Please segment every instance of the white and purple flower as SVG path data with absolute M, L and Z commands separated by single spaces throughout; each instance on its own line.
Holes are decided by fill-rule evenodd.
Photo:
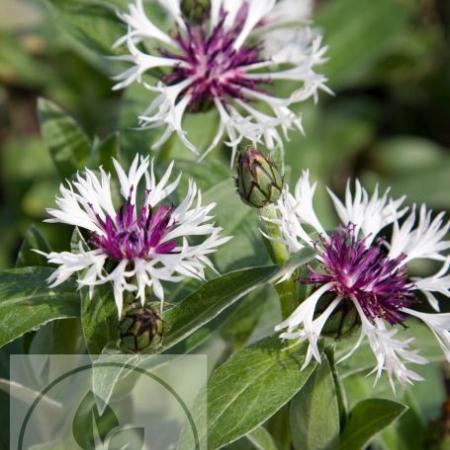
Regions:
M 153 163 L 147 158 L 136 156 L 128 173 L 114 160 L 122 199 L 121 203 L 117 209 L 113 201 L 113 187 L 110 176 L 101 167 L 98 174 L 88 169 L 78 175 L 74 181 L 60 187 L 60 195 L 56 199 L 57 208 L 47 210 L 52 217 L 47 222 L 68 224 L 78 227 L 84 234 L 85 242 L 80 242 L 76 252 L 52 252 L 46 255 L 50 263 L 59 265 L 48 281 L 54 286 L 61 284 L 75 273 L 79 273 L 79 287 L 88 286 L 92 295 L 95 286 L 109 282 L 113 284 L 115 301 L 120 316 L 122 312 L 125 292 L 131 292 L 144 304 L 148 297 L 150 288 L 157 299 L 164 300 L 163 282 L 181 282 L 185 277 L 203 279 L 206 267 L 213 268 L 208 256 L 230 239 L 221 237 L 221 229 L 214 225 L 210 214 L 215 204 L 201 205 L 201 194 L 191 179 L 186 197 L 176 206 L 168 201 L 169 196 L 174 193 L 181 179 L 181 173 L 175 181 L 170 181 L 173 163 L 169 167 L 158 183 L 155 177 Z M 146 185 L 141 206 L 137 205 L 138 188 L 143 181 Z M 196 238 L 195 244 L 190 242 L 190 238 Z
M 419 375 L 407 367 L 406 363 L 424 364 L 427 360 L 411 347 L 412 339 L 401 340 L 396 334 L 409 315 L 424 322 L 435 335 L 446 356 L 450 361 L 450 314 L 439 314 L 439 305 L 435 293 L 450 297 L 450 241 L 445 239 L 450 227 L 450 222 L 445 222 L 443 213 L 434 216 L 424 205 L 417 211 L 416 207 L 410 208 L 403 206 L 405 198 L 392 199 L 387 190 L 381 197 L 377 188 L 371 197 L 357 180 L 354 195 L 348 181 L 345 202 L 329 191 L 341 223 L 334 231 L 325 232 L 312 206 L 317 184 L 311 184 L 307 170 L 301 176 L 292 195 L 286 187 L 276 206 L 278 218 L 274 222 L 280 227 L 282 240 L 290 252 L 294 253 L 307 246 L 316 250 L 316 261 L 308 270 L 308 275 L 300 281 L 314 287 L 312 294 L 302 302 L 289 318 L 276 327 L 283 339 L 305 341 L 309 343 L 305 366 L 314 358 L 320 362 L 319 339 L 329 318 L 342 308 L 354 308 L 361 325 L 361 335 L 356 345 L 343 359 L 350 357 L 366 337 L 375 356 L 377 380 L 385 370 L 392 385 L 395 378 L 402 383 L 421 379 Z M 434 260 L 442 264 L 441 270 L 433 276 L 422 278 L 414 278 L 409 275 L 409 262 L 422 259 Z M 420 312 L 415 309 L 421 302 L 420 292 L 437 313 Z M 382 234 L 389 233 L 391 227 L 391 237 L 388 241 Z
M 186 111 L 197 111 L 207 105 L 214 107 L 219 114 L 220 122 L 217 133 L 208 148 L 203 150 L 203 157 L 224 139 L 232 149 L 232 162 L 239 144 L 245 139 L 255 143 L 263 140 L 269 149 L 279 146 L 283 149 L 283 140 L 291 129 L 302 130 L 301 119 L 290 107 L 312 97 L 317 100 L 319 90 L 330 92 L 326 85 L 326 78 L 315 71 L 315 67 L 325 62 L 321 35 L 308 25 L 311 2 L 292 0 L 211 0 L 204 22 L 199 25 L 192 24 L 182 14 L 179 0 L 157 0 L 170 16 L 174 32 L 167 33 L 155 25 L 146 13 L 143 0 L 137 0 L 129 6 L 129 13 L 118 13 L 128 28 L 127 33 L 115 43 L 116 47 L 126 44 L 129 54 L 116 58 L 131 63 L 132 67 L 117 76 L 115 89 L 121 89 L 137 81 L 157 95 L 139 119 L 141 126 L 151 128 L 166 127 L 161 137 L 153 146 L 154 150 L 160 148 L 174 132 L 193 153 L 201 153 L 187 136 L 182 123 Z M 271 93 L 271 85 L 278 80 L 295 82 L 297 86 L 287 98 L 281 98 Z M 142 76 L 155 69 L 165 70 L 156 85 L 149 84 Z M 263 104 L 265 108 L 258 108 L 258 104 Z

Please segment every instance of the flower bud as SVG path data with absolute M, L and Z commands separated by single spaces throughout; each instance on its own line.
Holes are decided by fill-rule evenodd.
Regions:
M 211 7 L 210 0 L 181 0 L 181 10 L 183 15 L 187 20 L 190 23 L 194 25 L 200 25 L 206 20 L 209 15 L 210 9 Z
M 281 194 L 283 187 L 283 179 L 271 157 L 265 155 L 256 149 L 249 147 L 238 155 L 236 184 L 238 192 L 242 200 L 247 204 L 256 208 L 262 208 L 277 201 Z
M 127 311 L 120 323 L 120 345 L 123 350 L 135 353 L 139 353 L 145 350 L 157 348 L 162 341 L 163 327 L 163 323 L 161 318 L 155 310 L 148 305 L 143 307 L 133 307 Z

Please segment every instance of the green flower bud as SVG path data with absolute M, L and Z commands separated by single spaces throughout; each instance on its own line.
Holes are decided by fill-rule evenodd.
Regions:
M 127 311 L 120 323 L 120 345 L 123 350 L 135 353 L 139 353 L 143 351 L 157 348 L 162 341 L 163 327 L 163 323 L 161 318 L 157 312 L 150 306 L 133 307 Z
M 211 6 L 210 0 L 181 0 L 181 9 L 182 13 L 189 23 L 196 25 L 200 25 L 208 18 Z
M 265 155 L 256 149 L 249 147 L 238 155 L 236 184 L 238 192 L 242 200 L 250 206 L 257 208 L 262 208 L 277 201 L 280 197 L 283 187 L 283 179 L 271 157 Z

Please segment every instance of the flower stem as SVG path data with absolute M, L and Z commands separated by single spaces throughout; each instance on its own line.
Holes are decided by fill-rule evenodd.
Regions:
M 289 259 L 289 253 L 286 247 L 280 240 L 281 236 L 278 226 L 270 221 L 277 218 L 276 208 L 272 205 L 268 205 L 260 210 L 260 217 L 267 220 L 261 220 L 264 231 L 269 238 L 265 238 L 265 244 L 273 262 L 278 265 L 284 265 Z M 286 319 L 295 309 L 298 305 L 298 287 L 294 278 L 290 278 L 290 279 L 274 285 L 279 297 L 281 310 L 283 319 Z

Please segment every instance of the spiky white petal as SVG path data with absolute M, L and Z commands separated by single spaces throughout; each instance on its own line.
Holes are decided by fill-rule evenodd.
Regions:
M 395 386 L 394 381 L 398 381 L 401 384 L 411 384 L 415 381 L 419 381 L 423 378 L 412 370 L 407 368 L 406 363 L 425 364 L 429 361 L 420 356 L 417 350 L 412 350 L 410 347 L 414 340 L 413 338 L 402 340 L 395 338 L 399 329 L 388 328 L 387 324 L 381 319 L 377 318 L 373 323 L 368 320 L 358 302 L 354 301 L 355 306 L 359 314 L 361 321 L 361 336 L 357 344 L 358 347 L 365 337 L 368 341 L 376 360 L 376 366 L 373 372 L 376 373 L 375 383 L 379 380 L 384 371 L 386 372 L 393 390 L 395 391 Z
M 440 270 L 435 274 L 429 277 L 423 278 L 413 278 L 415 287 L 424 294 L 433 308 L 437 311 L 439 311 L 439 303 L 433 293 L 438 293 L 450 299 L 450 276 L 449 272 L 450 264 L 450 258 L 447 258 L 446 262 L 442 266 Z
M 326 233 L 317 216 L 314 210 L 314 200 L 317 184 L 310 182 L 310 175 L 307 169 L 301 175 L 296 185 L 294 194 L 291 194 L 288 187 L 285 187 L 279 200 L 276 205 L 277 213 L 277 219 L 262 217 L 262 218 L 279 226 L 282 241 L 291 253 L 295 253 L 301 250 L 306 246 L 313 246 L 317 236 L 313 236 L 306 230 L 304 225 L 311 227 L 319 235 L 326 236 Z
M 377 185 L 371 197 L 356 179 L 355 186 L 355 192 L 353 196 L 350 181 L 347 182 L 347 186 L 345 200 L 345 204 L 330 190 L 328 190 L 340 219 L 344 225 L 353 224 L 357 234 L 361 231 L 366 238 L 369 245 L 382 229 L 396 221 L 406 213 L 408 208 L 401 207 L 405 200 L 405 197 L 394 200 L 389 197 L 389 189 L 380 198 L 378 186 Z
M 181 202 L 173 211 L 169 225 L 170 229 L 160 244 L 174 240 L 180 240 L 180 244 L 167 254 L 154 251 L 145 259 L 139 258 L 129 260 L 124 257 L 109 274 L 104 266 L 109 257 L 103 249 L 88 250 L 80 244 L 78 252 L 52 252 L 46 255 L 50 263 L 59 265 L 48 281 L 55 286 L 61 284 L 74 274 L 79 273 L 79 286 L 88 286 L 92 295 L 95 286 L 111 282 L 118 311 L 122 312 L 125 292 L 135 292 L 143 304 L 147 300 L 148 289 L 152 289 L 155 296 L 164 301 L 163 282 L 180 282 L 185 277 L 204 279 L 206 267 L 214 268 L 208 257 L 231 238 L 221 237 L 221 228 L 214 225 L 211 213 L 216 204 L 203 205 L 200 191 L 191 179 L 186 197 Z M 99 175 L 89 170 L 77 175 L 76 180 L 67 187 L 61 186 L 61 196 L 56 199 L 58 208 L 47 211 L 54 217 L 49 221 L 66 223 L 100 235 L 105 235 L 104 228 L 99 220 L 105 221 L 105 217 L 113 221 L 118 215 L 113 205 L 110 176 L 101 168 Z M 154 172 L 154 163 L 147 158 L 136 156 L 127 173 L 115 159 L 114 164 L 119 182 L 121 196 L 132 205 L 136 205 L 136 197 L 139 185 L 145 180 L 146 193 L 144 205 L 152 208 L 158 205 L 174 192 L 180 181 L 180 176 L 174 181 L 170 181 L 174 164 L 170 164 L 164 175 L 157 181 Z M 195 236 L 204 238 L 195 244 L 190 243 L 189 238 Z
M 224 31 L 235 29 L 237 19 L 243 22 L 232 43 L 234 50 L 239 51 L 254 39 L 264 43 L 260 62 L 239 66 L 239 71 L 246 82 L 242 84 L 242 90 L 245 94 L 245 106 L 243 108 L 241 96 L 218 95 L 211 99 L 219 112 L 220 124 L 211 144 L 200 150 L 190 140 L 183 128 L 183 120 L 191 100 L 189 86 L 196 81 L 195 74 L 186 75 L 180 90 L 162 82 L 152 85 L 143 78 L 144 74 L 159 67 L 171 70 L 185 66 L 188 62 L 182 56 L 185 49 L 177 40 L 154 24 L 144 9 L 144 0 L 135 0 L 130 4 L 128 13 L 119 13 L 120 18 L 127 26 L 127 33 L 116 42 L 116 46 L 126 45 L 128 53 L 115 58 L 131 63 L 132 67 L 117 76 L 115 89 L 122 89 L 135 82 L 140 83 L 149 90 L 159 94 L 148 109 L 139 117 L 139 124 L 143 127 L 160 127 L 164 129 L 160 139 L 152 147 L 158 150 L 175 132 L 189 150 L 197 154 L 207 154 L 225 138 L 227 145 L 231 147 L 233 157 L 239 144 L 243 139 L 258 143 L 263 137 L 268 148 L 282 147 L 289 130 L 302 128 L 300 118 L 289 108 L 294 104 L 312 98 L 317 99 L 319 91 L 331 92 L 326 85 L 327 79 L 316 72 L 316 67 L 324 63 L 326 49 L 318 32 L 311 29 L 304 19 L 310 10 L 310 1 L 304 1 L 301 6 L 292 0 L 211 0 L 209 34 L 218 26 L 223 27 Z M 275 80 L 294 81 L 298 87 L 285 99 L 262 95 L 260 89 L 244 87 L 254 79 L 257 84 L 263 80 L 270 82 Z M 188 38 L 188 25 L 182 15 L 179 0 L 158 1 L 176 22 L 182 37 Z M 248 104 L 261 101 L 268 105 L 273 114 L 264 113 L 255 105 Z M 162 44 L 169 47 L 173 56 L 169 58 L 158 52 Z M 137 47 L 143 40 L 147 45 L 144 50 Z M 279 70 L 280 65 L 289 66 L 289 70 Z
M 435 313 L 431 314 L 423 313 L 413 310 L 407 308 L 403 308 L 403 312 L 417 318 L 422 321 L 428 326 L 435 336 L 445 355 L 446 359 L 450 362 L 450 313 L 443 313 L 439 314 Z
M 401 226 L 396 222 L 394 226 L 393 236 L 391 240 L 389 256 L 394 258 L 402 254 L 406 254 L 406 261 L 410 261 L 416 259 L 428 259 L 442 261 L 446 259 L 445 253 L 450 249 L 450 240 L 445 240 L 450 228 L 450 221 L 445 221 L 445 212 L 439 213 L 433 220 L 433 211 L 422 205 L 420 211 L 417 225 L 414 229 L 417 219 L 416 208 L 413 209 L 407 218 Z
M 362 304 L 367 300 L 366 291 L 372 289 L 365 272 L 358 273 L 358 264 L 368 263 L 367 267 L 370 271 L 371 258 L 378 254 L 387 262 L 402 273 L 406 273 L 407 264 L 411 259 L 426 258 L 445 261 L 440 270 L 430 277 L 409 279 L 404 274 L 405 292 L 422 291 L 427 297 L 434 308 L 438 310 L 438 302 L 433 294 L 438 293 L 450 299 L 450 257 L 448 253 L 450 242 L 445 240 L 450 224 L 444 222 L 444 214 L 438 214 L 433 220 L 431 213 L 423 205 L 418 221 L 415 207 L 404 217 L 408 209 L 402 205 L 406 198 L 390 199 L 389 190 L 380 195 L 377 187 L 371 196 L 356 180 L 354 193 L 348 181 L 344 202 L 329 191 L 341 223 L 341 230 L 349 230 L 349 236 L 353 236 L 361 245 L 361 253 L 349 254 L 347 246 L 343 245 L 341 262 L 337 244 L 346 242 L 325 233 L 314 210 L 313 202 L 316 185 L 310 182 L 308 172 L 302 172 L 293 195 L 286 186 L 276 206 L 276 218 L 265 218 L 279 226 L 282 242 L 291 253 L 296 253 L 307 245 L 316 250 L 316 259 L 323 269 L 313 270 L 309 283 L 320 286 L 297 309 L 289 318 L 276 327 L 276 331 L 282 331 L 280 338 L 309 341 L 306 364 L 313 358 L 319 361 L 320 356 L 317 344 L 325 320 L 333 313 L 330 309 L 318 315 L 315 308 L 323 294 L 329 291 L 336 295 L 351 291 L 354 276 L 362 276 L 360 288 L 365 294 L 359 296 L 358 291 L 341 301 L 353 301 L 361 322 L 361 335 L 355 346 L 341 361 L 351 356 L 366 339 L 376 358 L 376 382 L 385 371 L 393 388 L 395 379 L 401 383 L 410 383 L 420 379 L 419 375 L 409 368 L 408 364 L 425 364 L 426 360 L 412 347 L 413 339 L 402 340 L 397 337 L 397 327 L 388 323 L 387 316 L 375 313 L 370 316 L 370 305 Z M 450 314 L 424 314 L 408 309 L 402 305 L 397 312 L 414 316 L 425 322 L 433 331 L 448 359 L 450 355 Z M 378 240 L 380 233 L 390 225 L 393 229 L 392 241 Z M 374 276 L 373 283 L 388 283 L 389 270 L 381 278 Z M 402 320 L 401 316 L 391 316 L 392 323 Z M 371 252 L 363 252 L 372 246 L 378 246 Z M 347 267 L 350 279 L 344 275 Z M 334 311 L 335 304 L 331 303 L 330 308 Z M 383 257 L 385 248 L 388 255 Z M 322 245 L 314 244 L 321 241 Z
M 281 331 L 287 329 L 279 335 L 281 339 L 297 340 L 300 342 L 308 341 L 309 344 L 303 368 L 309 365 L 313 357 L 320 363 L 321 359 L 318 343 L 323 328 L 327 320 L 341 301 L 340 297 L 333 300 L 321 315 L 314 320 L 314 316 L 318 302 L 322 297 L 331 287 L 331 285 L 324 285 L 316 291 L 302 303 L 292 314 L 289 318 L 275 327 L 275 331 Z

